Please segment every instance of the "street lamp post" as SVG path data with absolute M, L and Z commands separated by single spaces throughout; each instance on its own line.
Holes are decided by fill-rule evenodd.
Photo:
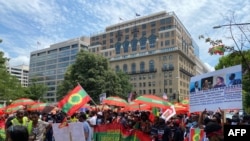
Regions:
M 215 26 L 213 28 L 215 29 L 220 28 L 226 26 L 233 26 L 237 25 L 235 26 L 242 25 L 249 25 L 250 23 L 240 23 L 238 24 L 228 24 Z

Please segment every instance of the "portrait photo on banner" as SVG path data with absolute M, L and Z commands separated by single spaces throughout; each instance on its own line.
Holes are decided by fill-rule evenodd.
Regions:
M 226 84 L 227 86 L 231 86 L 235 85 L 242 84 L 242 72 L 232 72 L 234 73 L 230 73 L 226 75 Z
M 190 86 L 189 84 L 190 88 L 190 93 L 201 91 L 201 81 L 200 80 L 196 80 L 198 81 L 190 82 Z
M 212 88 L 213 87 L 213 83 L 214 79 L 213 81 L 213 76 L 209 77 L 208 77 L 201 79 L 201 90 L 208 90 Z
M 213 77 L 214 81 L 213 79 L 214 84 L 213 82 L 213 88 L 217 88 L 224 87 L 226 86 L 225 77 L 225 75 L 223 74 L 218 75 Z

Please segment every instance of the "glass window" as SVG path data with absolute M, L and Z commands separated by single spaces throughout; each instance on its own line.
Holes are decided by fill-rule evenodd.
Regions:
M 66 67 L 70 64 L 67 62 L 59 64 L 58 63 L 58 68 Z
M 129 52 L 128 51 L 129 41 L 126 40 L 126 42 L 125 40 L 123 44 L 124 52 L 125 53 Z
M 128 33 L 129 32 L 129 28 L 126 28 L 125 31 L 125 33 Z
M 169 32 L 165 32 L 165 38 L 171 37 L 170 36 Z
M 154 66 L 154 60 L 150 60 L 149 63 L 149 70 L 150 72 L 154 71 L 155 67 Z
M 45 68 L 47 69 L 52 69 L 56 68 L 56 65 L 50 65 Z
M 56 53 L 57 53 L 57 49 L 52 50 L 48 51 L 48 54 L 52 54 L 53 52 L 53 54 Z
M 106 38 L 106 34 L 102 34 L 104 35 L 101 37 Z
M 69 57 L 62 57 L 64 58 L 60 58 L 59 57 L 58 62 L 62 62 L 69 61 Z
M 77 54 L 78 50 L 79 49 L 74 49 L 72 50 L 71 51 L 71 55 L 73 55 Z
M 55 80 L 56 78 L 56 76 L 54 75 L 52 76 L 48 76 L 47 75 L 46 80 Z
M 142 27 L 142 29 L 146 29 L 146 24 L 143 24 Z
M 142 50 L 146 49 L 146 44 L 147 38 L 146 37 L 142 37 L 140 40 L 140 49 Z
M 72 55 L 74 56 L 70 56 L 72 57 L 69 59 L 74 60 L 76 59 L 76 55 Z
M 128 71 L 127 64 L 124 64 L 123 67 L 123 71 L 126 72 Z
M 170 41 L 169 40 L 165 40 L 165 46 L 169 46 L 170 45 Z
M 157 38 L 156 35 L 152 34 L 149 38 L 149 42 L 150 48 L 154 48 L 155 47 L 156 39 Z
M 116 54 L 120 54 L 121 44 L 120 42 L 117 42 L 115 46 Z
M 134 38 L 131 42 L 132 50 L 132 51 L 136 51 L 137 49 L 137 41 L 138 43 L 137 39 Z
M 152 22 L 151 23 L 151 27 L 154 27 L 156 24 L 156 22 L 154 21 Z
M 131 71 L 132 73 L 136 73 L 136 64 L 134 62 L 131 66 Z
M 66 47 L 59 48 L 59 51 L 69 50 L 70 48 L 70 46 L 66 46 Z
M 78 44 L 74 44 L 74 46 L 73 44 L 71 48 L 77 48 L 78 46 Z
M 117 66 L 114 68 L 116 68 L 116 72 L 118 72 L 120 70 L 119 65 L 115 65 Z
M 142 62 L 140 64 L 140 72 L 144 72 L 145 70 L 145 64 L 146 63 Z

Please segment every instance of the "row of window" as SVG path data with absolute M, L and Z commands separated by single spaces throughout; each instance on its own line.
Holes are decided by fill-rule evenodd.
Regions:
M 35 58 L 32 58 L 30 61 L 31 64 L 33 64 L 37 62 L 42 62 L 46 60 L 49 60 L 57 58 L 61 58 L 67 56 L 76 56 L 77 52 L 78 54 L 78 49 L 73 49 L 75 50 L 71 50 L 71 52 L 67 51 L 56 54 L 49 54 L 45 56 L 41 56 L 40 58 L 40 56 Z
M 154 71 L 155 69 L 155 64 L 154 60 L 150 60 L 149 63 L 149 71 Z M 137 69 L 136 68 L 136 63 L 132 63 L 131 66 L 131 70 L 132 74 L 134 71 L 135 73 Z M 145 62 L 141 62 L 140 65 L 140 71 L 145 71 Z M 121 69 L 125 72 L 128 72 L 128 65 L 127 64 L 123 64 L 123 69 Z M 119 65 L 116 65 L 115 70 L 117 71 L 121 70 Z
M 156 27 L 157 23 L 161 26 L 165 27 L 164 25 L 168 24 L 166 25 L 168 25 L 172 23 L 173 17 L 167 17 L 169 18 L 165 18 L 158 21 L 153 21 L 147 24 L 137 25 L 134 27 L 139 29 L 140 28 L 145 30 L 148 27 L 146 26 L 150 26 L 152 28 Z M 102 34 L 104 35 L 91 37 L 91 39 L 92 41 L 99 40 L 99 37 L 105 39 L 107 34 Z M 119 32 L 122 32 L 129 33 L 131 29 L 133 32 L 134 28 L 127 28 L 125 29 L 123 30 L 125 31 L 119 30 Z M 114 32 L 110 32 L 109 35 L 111 38 L 114 34 Z M 162 28 L 163 27 L 159 28 L 162 29 Z M 115 30 L 114 28 L 113 30 Z

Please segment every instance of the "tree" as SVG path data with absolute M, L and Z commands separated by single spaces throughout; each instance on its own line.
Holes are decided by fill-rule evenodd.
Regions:
M 24 90 L 22 86 L 21 85 L 20 81 L 14 76 L 12 76 L 8 73 L 6 68 L 5 63 L 7 59 L 3 57 L 4 55 L 4 53 L 0 51 L 0 77 L 1 75 L 0 82 L 0 99 L 3 100 L 14 100 L 19 98 L 25 96 Z
M 104 57 L 103 56 L 92 53 L 83 50 L 78 53 L 75 63 L 70 66 L 67 70 L 65 74 L 64 80 L 59 86 L 57 92 L 58 98 L 60 99 L 64 96 L 71 90 L 79 83 L 91 97 L 94 101 L 99 101 L 99 95 L 102 93 L 107 93 L 108 96 L 115 95 L 122 96 L 126 94 L 130 91 L 131 87 L 131 85 L 129 82 L 129 77 L 125 74 L 121 72 L 117 73 L 117 74 L 112 70 L 111 69 L 108 60 Z
M 47 90 L 49 88 L 46 85 L 37 83 L 38 79 L 37 81 L 37 78 L 33 78 L 31 79 L 30 80 L 29 85 L 25 90 L 26 95 L 28 95 L 25 97 L 35 100 L 43 100 L 43 96 Z

